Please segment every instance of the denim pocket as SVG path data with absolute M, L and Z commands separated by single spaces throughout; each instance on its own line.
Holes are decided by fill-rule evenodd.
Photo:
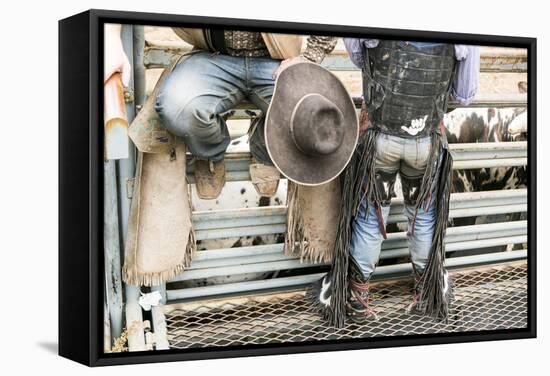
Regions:
M 431 150 L 431 136 L 426 137 L 418 138 L 416 140 L 416 150 L 415 165 L 412 167 L 419 168 L 425 168 L 428 162 Z

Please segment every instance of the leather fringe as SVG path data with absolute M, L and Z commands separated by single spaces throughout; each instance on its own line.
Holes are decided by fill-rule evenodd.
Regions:
M 308 295 L 315 308 L 330 325 L 337 327 L 344 327 L 346 318 L 346 309 L 349 256 L 348 252 L 351 240 L 351 230 L 352 220 L 356 216 L 361 202 L 365 194 L 376 196 L 375 184 L 369 184 L 365 191 L 363 185 L 366 176 L 374 171 L 376 139 L 379 133 L 375 128 L 369 128 L 361 135 L 356 149 L 350 162 L 340 177 L 341 186 L 342 208 L 338 220 L 337 233 L 331 268 L 328 274 L 309 289 Z M 330 290 L 330 297 L 320 296 Z
M 287 197 L 287 233 L 285 238 L 284 251 L 284 255 L 292 255 L 298 252 L 301 256 L 305 252 L 306 246 L 304 236 L 304 224 L 299 220 L 300 216 L 300 206 L 298 200 L 298 185 L 288 180 Z M 295 249 L 297 245 L 299 248 Z
M 450 305 L 452 298 L 452 284 L 449 280 L 445 291 L 445 248 L 444 239 L 448 222 L 450 190 L 451 192 L 453 158 L 442 135 L 435 134 L 437 149 L 432 149 L 432 154 L 436 154 L 435 161 L 435 168 L 433 172 L 426 171 L 420 193 L 424 195 L 418 197 L 417 206 L 429 207 L 432 186 L 428 184 L 437 182 L 436 221 L 432 245 L 426 267 L 420 278 L 420 287 L 418 308 L 425 314 L 437 320 L 447 321 L 450 309 Z M 434 176 L 425 176 L 429 174 Z
M 285 237 L 284 250 L 285 255 L 300 255 L 300 262 L 327 263 L 332 260 L 332 247 L 327 247 L 319 246 L 315 238 L 320 235 L 308 231 L 308 227 L 304 222 L 302 212 L 302 207 L 300 199 L 300 187 L 295 182 L 288 181 L 287 200 L 287 232 Z
M 169 269 L 160 272 L 146 273 L 141 273 L 137 271 L 137 267 L 130 268 L 126 262 L 123 267 L 122 274 L 123 280 L 130 285 L 145 286 L 155 286 L 163 284 L 184 272 L 190 265 L 196 249 L 196 242 L 194 229 L 191 228 L 189 235 L 187 246 L 185 250 L 183 259 L 180 263 Z
M 446 147 L 444 145 L 444 141 L 440 135 L 436 132 L 433 132 L 431 140 L 431 149 L 426 168 L 420 187 L 420 190 L 417 198 L 416 207 L 416 213 L 421 208 L 428 211 L 432 200 L 432 194 L 434 191 L 434 183 L 437 182 L 438 174 L 442 165 L 440 157 Z

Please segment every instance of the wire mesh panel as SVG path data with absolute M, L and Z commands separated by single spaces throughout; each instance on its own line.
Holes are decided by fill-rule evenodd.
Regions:
M 412 282 L 407 279 L 396 281 L 381 281 L 371 285 L 371 303 L 378 316 L 378 320 L 370 320 L 363 324 L 349 323 L 343 328 L 336 329 L 327 325 L 317 314 L 306 300 L 304 291 L 266 296 L 259 296 L 231 301 L 196 304 L 189 309 L 179 308 L 167 313 L 168 338 L 171 348 L 195 348 L 219 346 L 294 342 L 418 334 L 521 328 L 527 327 L 527 271 L 526 263 L 494 266 L 451 273 L 454 284 L 454 301 L 448 323 L 436 322 L 427 317 L 406 313 L 406 308 L 412 301 Z

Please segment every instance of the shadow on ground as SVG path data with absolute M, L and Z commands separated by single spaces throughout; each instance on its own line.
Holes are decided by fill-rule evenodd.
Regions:
M 55 355 L 59 354 L 58 353 L 58 343 L 56 342 L 41 342 L 37 343 L 38 346 L 39 347 L 46 351 Z

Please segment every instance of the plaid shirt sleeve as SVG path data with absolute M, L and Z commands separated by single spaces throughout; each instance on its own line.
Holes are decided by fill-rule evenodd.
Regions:
M 337 37 L 317 36 L 308 36 L 307 42 L 307 46 L 303 54 L 305 58 L 315 63 L 320 63 L 324 59 L 326 55 L 332 52 L 336 45 L 337 41 Z

